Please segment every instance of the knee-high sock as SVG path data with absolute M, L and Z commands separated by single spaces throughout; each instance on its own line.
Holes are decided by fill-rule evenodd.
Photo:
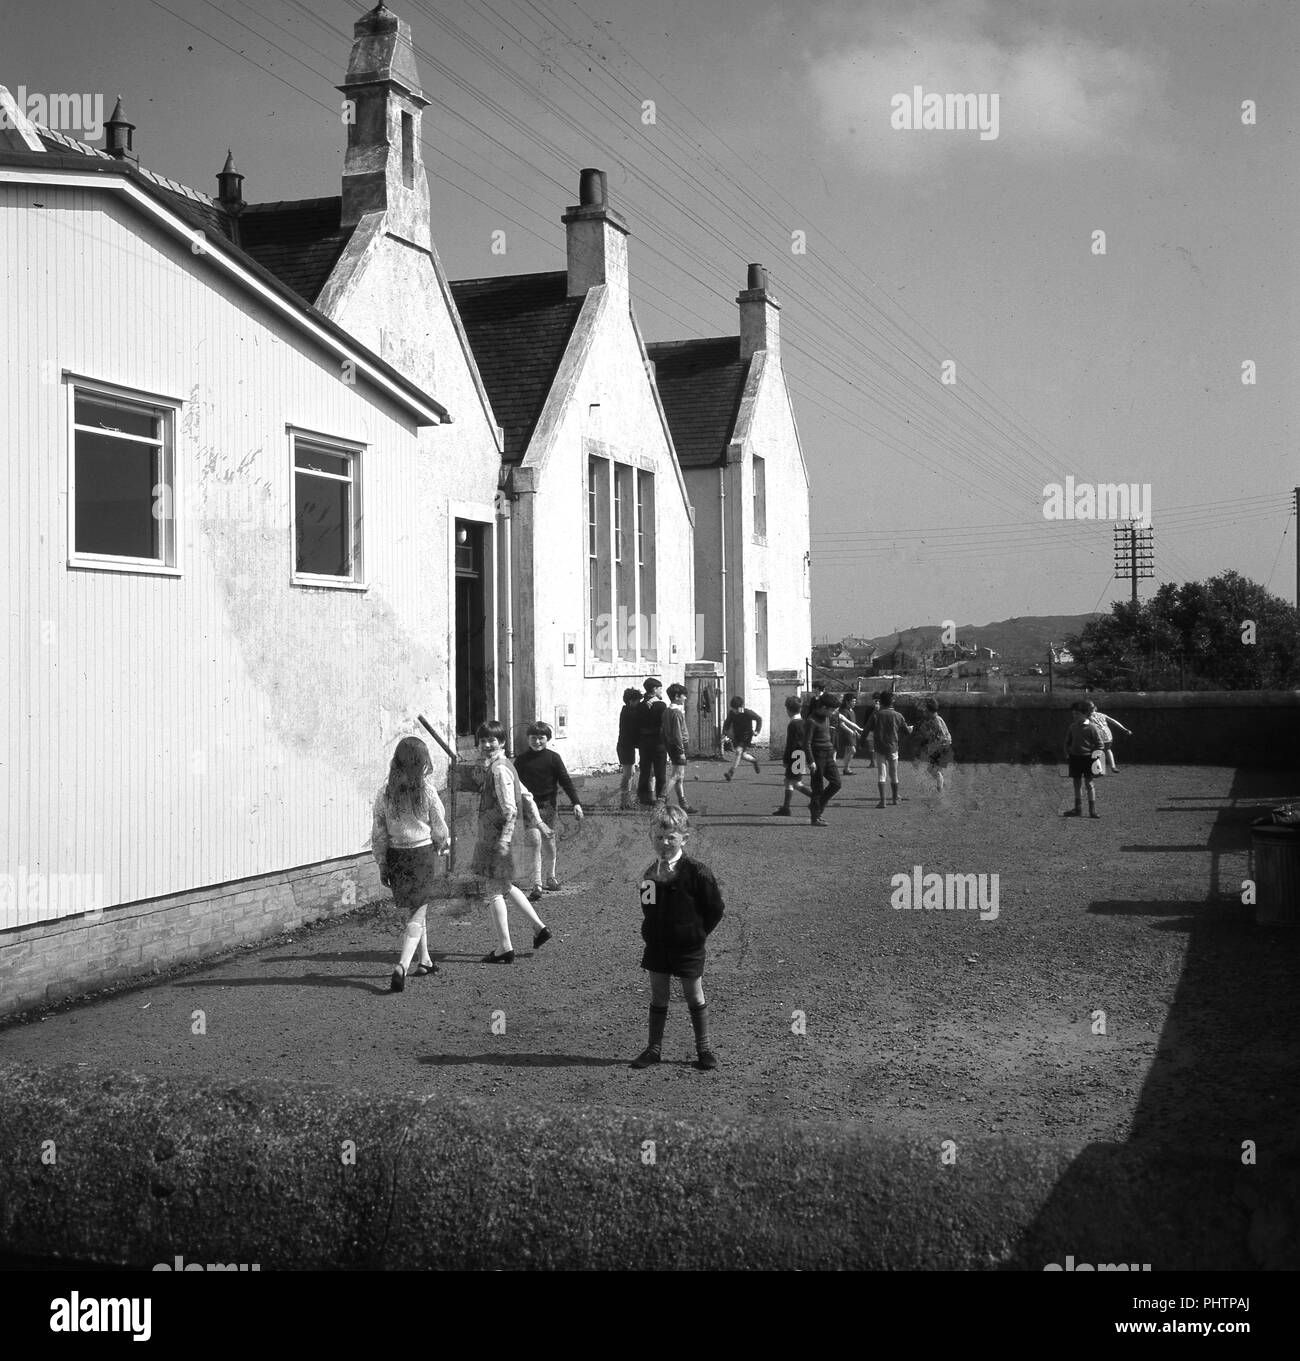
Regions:
M 419 945 L 423 929 L 418 922 L 408 922 L 403 943 L 400 959 L 400 964 L 404 971 L 408 970 L 415 952 Z
M 652 1004 L 649 1008 L 649 1039 L 648 1046 L 657 1051 L 661 1050 L 668 1012 L 668 1005 L 656 1006 Z
M 689 1009 L 696 1040 L 697 1051 L 702 1052 L 710 1048 L 709 1040 L 707 1002 L 703 1002 L 698 1005 L 690 1005 Z
M 428 947 L 427 925 L 422 925 L 419 940 L 417 946 L 417 962 L 421 964 L 428 964 L 432 962 Z
M 494 927 L 497 937 L 497 953 L 505 953 L 511 951 L 512 947 L 509 930 L 508 916 L 504 897 L 498 893 L 490 899 L 489 905 Z
M 537 930 L 543 929 L 544 924 L 523 892 L 516 885 L 511 884 L 509 896 L 511 903 L 522 911 Z M 506 944 L 505 949 L 511 948 Z
M 558 837 L 553 837 L 549 839 L 544 839 L 542 846 L 539 848 L 541 861 L 545 870 L 547 879 L 555 878 L 555 874 L 557 862 L 557 851 Z

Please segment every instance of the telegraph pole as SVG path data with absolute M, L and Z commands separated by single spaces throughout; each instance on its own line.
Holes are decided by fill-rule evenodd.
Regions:
M 1295 505 L 1295 513 L 1297 518 L 1296 547 L 1296 600 L 1297 608 L 1300 609 L 1300 487 L 1296 487 L 1294 491 Z
M 1118 524 L 1113 531 L 1114 539 L 1115 573 L 1117 578 L 1129 577 L 1131 584 L 1131 602 L 1135 607 L 1138 602 L 1138 579 L 1154 578 L 1152 527 L 1140 528 L 1135 520 L 1126 525 Z M 1298 560 L 1297 580 L 1300 585 L 1300 560 Z M 1300 489 L 1297 489 L 1297 499 L 1300 504 Z

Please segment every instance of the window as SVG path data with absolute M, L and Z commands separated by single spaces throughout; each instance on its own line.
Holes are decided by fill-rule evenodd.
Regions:
M 414 121 L 412 113 L 403 111 L 401 115 L 402 177 L 403 185 L 408 188 L 414 187 Z
M 613 660 L 611 593 L 612 589 L 610 529 L 610 460 L 591 456 L 588 462 L 588 529 L 589 611 L 591 651 L 599 660 Z
M 757 538 L 766 539 L 766 504 L 765 461 L 762 457 L 754 456 L 753 461 L 753 535 Z
M 641 656 L 648 660 L 658 660 L 658 631 L 656 621 L 655 523 L 654 473 L 637 469 L 637 530 L 636 537 L 638 602 L 637 611 L 648 623 L 641 636 Z
M 76 384 L 71 387 L 73 415 L 70 509 L 70 561 L 77 565 L 166 569 L 176 567 L 174 435 L 174 405 L 113 390 Z
M 634 499 L 634 486 L 637 470 L 626 464 L 614 464 L 615 520 L 614 548 L 616 571 L 616 596 L 618 603 L 618 653 L 621 660 L 635 661 L 638 654 L 638 613 L 635 603 L 636 582 L 639 568 L 641 537 L 637 520 L 638 507 Z
M 640 664 L 657 660 L 654 531 L 654 474 L 604 457 L 591 455 L 588 459 L 588 594 L 590 655 L 595 661 Z
M 355 448 L 294 434 L 293 438 L 294 476 L 293 531 L 294 580 L 304 584 L 361 584 L 359 469 L 361 452 Z
M 755 632 L 756 670 L 759 678 L 765 678 L 768 668 L 768 592 L 755 592 Z

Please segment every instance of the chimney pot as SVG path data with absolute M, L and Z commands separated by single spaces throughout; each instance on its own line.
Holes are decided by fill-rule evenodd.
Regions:
M 747 288 L 752 289 L 767 289 L 768 285 L 767 271 L 763 265 L 751 262 L 748 267 L 748 273 Z
M 242 181 L 244 176 L 238 172 L 233 159 L 233 153 L 229 150 L 222 171 L 218 173 L 218 200 L 223 208 L 230 212 L 240 212 L 245 204 L 242 197 Z
M 122 98 L 119 94 L 113 111 L 105 125 L 107 134 L 106 149 L 112 157 L 139 162 L 133 151 L 133 133 L 136 126 L 127 121 L 123 109 Z
M 607 201 L 607 177 L 604 171 L 591 168 L 583 168 L 580 174 L 580 192 L 579 196 L 580 206 L 604 206 Z

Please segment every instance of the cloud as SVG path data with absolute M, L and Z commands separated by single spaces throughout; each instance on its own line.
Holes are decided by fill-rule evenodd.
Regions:
M 1149 104 L 1163 87 L 1163 73 L 1141 54 L 1075 34 L 1060 23 L 1045 27 L 1040 16 L 1031 24 L 1007 25 L 1008 9 L 995 12 L 985 4 L 937 3 L 914 7 L 895 17 L 878 10 L 834 35 L 834 48 L 808 57 L 807 78 L 828 135 L 856 151 L 873 168 L 902 176 L 932 171 L 951 158 L 1052 160 L 1129 146 Z M 891 100 L 920 86 L 926 94 L 998 94 L 998 138 L 981 140 L 978 131 L 900 130 L 891 125 Z

